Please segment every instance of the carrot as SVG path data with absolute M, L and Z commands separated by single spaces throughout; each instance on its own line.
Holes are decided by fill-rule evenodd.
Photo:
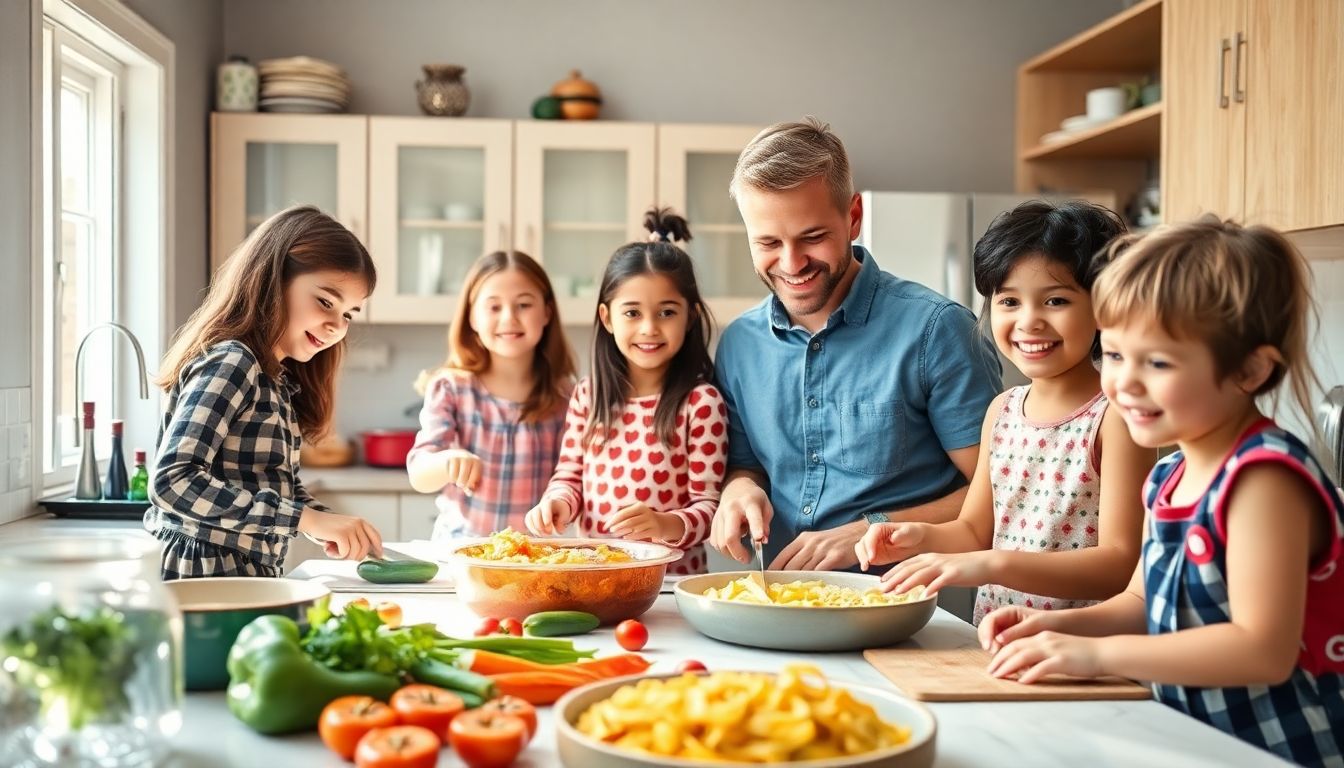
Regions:
M 474 649 L 471 653 L 469 671 L 484 675 L 491 675 L 503 673 L 546 671 L 557 665 L 546 665 L 517 657 L 481 649 Z
M 585 660 L 564 666 L 571 668 L 578 668 L 595 673 L 602 678 L 640 674 L 646 671 L 652 664 L 643 657 L 634 653 L 625 653 L 601 658 Z
M 515 696 L 535 705 L 545 705 L 552 704 L 568 691 L 592 681 L 592 678 L 579 675 L 572 672 L 547 670 L 532 672 L 512 672 L 489 675 L 497 687 L 500 695 L 510 695 Z

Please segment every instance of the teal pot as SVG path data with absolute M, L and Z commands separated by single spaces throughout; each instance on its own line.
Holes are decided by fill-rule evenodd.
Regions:
M 164 584 L 175 596 L 183 617 L 183 629 L 186 689 L 190 690 L 221 690 L 227 687 L 229 679 L 226 664 L 228 654 L 241 629 L 256 618 L 269 614 L 285 615 L 306 626 L 306 610 L 320 599 L 330 594 L 330 589 L 318 583 L 296 579 L 253 577 L 220 577 L 169 581 Z

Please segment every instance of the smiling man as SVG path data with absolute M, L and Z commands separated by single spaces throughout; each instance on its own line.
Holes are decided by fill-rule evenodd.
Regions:
M 860 195 L 854 193 L 846 150 L 829 127 L 811 118 L 805 122 L 776 124 L 756 136 L 739 157 L 730 189 L 746 224 L 755 271 L 773 295 L 728 326 L 717 349 L 716 372 L 730 415 L 729 472 L 710 538 L 714 547 L 745 564 L 751 556 L 741 537 L 764 538 L 770 569 L 835 570 L 857 565 L 854 546 L 872 522 L 891 520 L 939 522 L 956 518 L 975 464 L 984 410 L 1001 388 L 1001 368 L 991 343 L 977 331 L 971 311 L 927 288 L 879 270 L 872 254 L 851 242 L 858 236 L 863 213 Z

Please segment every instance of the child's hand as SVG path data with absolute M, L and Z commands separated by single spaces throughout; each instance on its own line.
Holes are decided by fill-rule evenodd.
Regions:
M 677 541 L 685 535 L 685 521 L 671 513 L 655 511 L 640 502 L 617 511 L 611 518 L 607 526 L 611 532 L 624 538 L 642 540 Z
M 469 495 L 474 491 L 480 479 L 482 463 L 479 457 L 468 451 L 460 449 L 451 449 L 443 452 L 445 459 L 445 469 L 448 483 L 456 485 Z
M 529 531 L 536 535 L 559 535 L 572 521 L 573 516 L 568 504 L 563 500 L 556 498 L 544 498 L 541 502 L 527 513 L 525 517 L 525 524 Z
M 917 546 L 923 541 L 925 534 L 925 524 L 917 523 L 877 523 L 869 527 L 865 534 L 855 546 L 855 551 L 862 569 L 867 570 L 870 565 L 878 565 L 898 561 L 920 553 Z
M 310 507 L 304 509 L 300 516 L 299 531 L 323 542 L 325 552 L 328 557 L 351 560 L 361 560 L 369 556 L 382 557 L 382 537 L 374 526 L 362 518 L 317 510 Z
M 905 560 L 881 576 L 882 591 L 900 594 L 920 585 L 926 586 L 926 594 L 933 594 L 943 587 L 975 587 L 991 582 L 990 572 L 993 555 L 993 551 L 978 551 L 952 554 L 929 553 L 918 555 Z
M 996 654 L 1001 648 L 1014 640 L 1057 628 L 1055 624 L 1058 613 L 1013 605 L 996 609 L 985 616 L 976 631 L 982 648 Z
M 1081 637 L 1049 631 L 1044 631 L 1009 643 L 997 651 L 986 670 L 992 677 L 1005 678 L 1016 674 L 1019 682 L 1026 684 L 1036 682 L 1049 675 L 1058 674 L 1089 678 L 1101 676 L 1103 672 L 1099 653 L 1102 639 Z

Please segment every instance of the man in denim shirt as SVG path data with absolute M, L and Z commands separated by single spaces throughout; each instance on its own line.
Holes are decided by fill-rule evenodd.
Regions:
M 751 558 L 740 537 L 764 540 L 770 569 L 838 570 L 857 566 L 855 546 L 871 523 L 888 520 L 942 522 L 956 518 L 976 464 L 985 409 L 1001 388 L 1001 367 L 991 342 L 978 332 L 972 312 L 926 287 L 880 271 L 871 253 L 850 243 L 859 235 L 863 212 L 860 195 L 854 193 L 845 148 L 829 127 L 810 118 L 807 122 L 778 124 L 762 132 L 740 153 L 731 188 L 745 222 L 756 272 L 774 294 L 729 325 L 717 347 L 716 378 L 730 410 L 729 470 L 709 541 L 721 551 L 745 564 Z

